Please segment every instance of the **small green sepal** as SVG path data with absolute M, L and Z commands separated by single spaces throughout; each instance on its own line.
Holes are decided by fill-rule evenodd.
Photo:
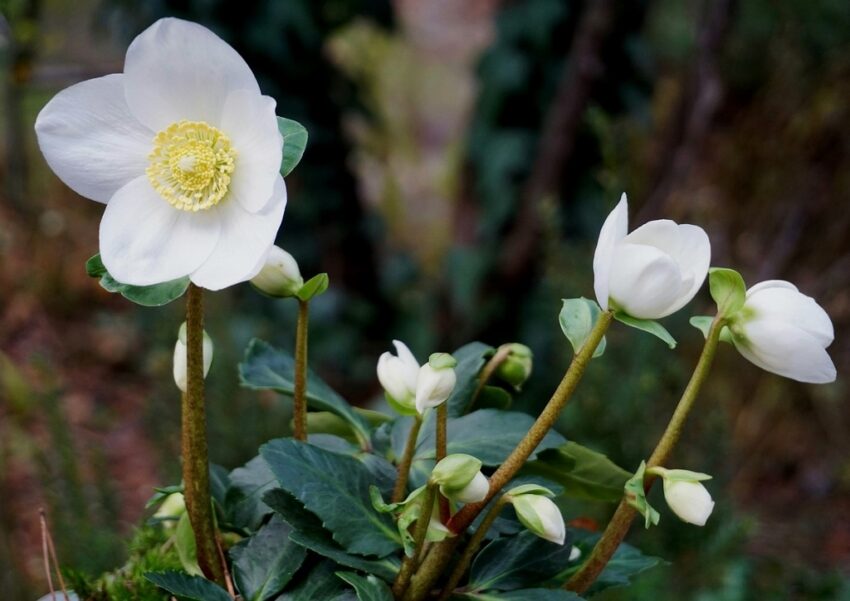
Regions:
M 582 297 L 570 299 L 563 299 L 563 304 L 559 316 L 559 323 L 564 334 L 570 342 L 575 354 L 579 352 L 603 311 L 595 301 Z M 599 357 L 604 353 L 607 340 L 603 337 L 593 354 L 593 358 Z
M 432 353 L 429 358 L 429 363 L 432 368 L 436 370 L 451 369 L 457 366 L 457 361 L 451 354 L 445 353 Z
M 645 519 L 645 529 L 658 524 L 660 520 L 660 516 L 659 512 L 652 508 L 647 499 L 644 488 L 644 478 L 646 470 L 646 464 L 643 460 L 638 469 L 632 477 L 626 483 L 624 487 L 625 495 L 627 503 L 638 511 Z
M 88 275 L 94 278 L 99 278 L 101 287 L 112 293 L 118 293 L 128 300 L 142 306 L 153 307 L 165 305 L 182 296 L 188 288 L 190 281 L 189 276 L 157 284 L 146 286 L 138 286 L 121 283 L 113 278 L 103 264 L 100 254 L 96 254 L 87 260 L 85 267 Z
M 307 302 L 315 297 L 324 293 L 327 289 L 329 285 L 329 279 L 327 273 L 322 273 L 313 277 L 305 283 L 298 291 L 295 295 L 302 301 Z
M 718 314 L 724 317 L 730 317 L 742 309 L 746 300 L 746 286 L 742 277 L 737 271 L 726 268 L 709 268 L 709 286 L 711 295 L 718 308 Z
M 506 494 L 514 497 L 526 494 L 532 494 L 544 496 L 551 498 L 557 496 L 551 490 L 541 485 L 531 483 L 518 486 L 508 491 Z
M 283 177 L 288 176 L 300 162 L 305 151 L 308 140 L 308 133 L 305 127 L 296 121 L 281 117 L 277 117 L 278 128 L 283 140 L 283 149 L 280 172 Z
M 674 349 L 678 343 L 672 336 L 660 323 L 654 320 L 641 319 L 633 317 L 621 311 L 617 311 L 613 314 L 615 319 L 628 326 L 644 331 L 653 335 L 660 339 L 667 344 L 670 349 Z

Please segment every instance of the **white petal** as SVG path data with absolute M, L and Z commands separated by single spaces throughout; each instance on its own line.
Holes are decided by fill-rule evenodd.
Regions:
M 610 277 L 610 298 L 631 316 L 644 319 L 656 319 L 667 315 L 667 309 L 677 301 L 682 291 L 682 276 L 677 264 L 669 255 L 653 247 L 642 245 L 620 243 L 615 250 Z
M 489 493 L 489 482 L 487 478 L 482 472 L 478 471 L 475 475 L 470 483 L 458 492 L 452 496 L 453 500 L 464 503 L 477 503 L 483 501 Z
M 179 340 L 176 340 L 173 358 L 173 374 L 176 386 L 184 393 L 187 389 L 187 377 L 188 365 L 187 348 L 186 344 Z
M 393 340 L 393 344 L 396 349 L 397 355 L 400 360 L 403 367 L 403 374 L 404 380 L 408 388 L 415 393 L 420 366 L 414 355 L 404 343 L 398 340 Z
M 147 163 L 147 155 L 151 151 L 154 133 L 130 114 L 124 95 L 124 75 L 114 74 L 78 83 L 60 92 L 39 113 L 35 125 L 39 146 L 48 164 L 60 179 L 77 193 L 90 199 L 105 203 L 123 186 L 144 173 Z
M 176 209 L 166 202 L 151 186 L 147 176 L 142 175 L 120 189 L 109 202 L 100 224 L 100 249 L 103 263 L 112 276 L 120 282 L 137 285 L 156 284 L 188 275 L 206 260 L 215 247 L 220 233 L 219 221 L 213 211 L 188 212 Z
M 239 54 L 230 46 L 207 28 L 197 24 L 173 18 L 164 18 L 156 22 L 134 39 L 127 51 L 125 65 L 127 102 L 133 115 L 156 132 L 179 120 L 203 121 L 215 126 L 220 122 L 227 97 L 233 91 L 243 89 L 259 94 L 259 87 L 251 70 Z
M 233 173 L 230 185 L 230 192 L 247 211 L 255 212 L 263 208 L 270 198 L 280 169 L 283 140 L 277 126 L 277 118 L 275 112 L 276 103 L 274 99 L 245 90 L 237 90 L 229 95 L 224 106 L 220 129 L 229 137 L 237 154 L 236 166 Z
M 766 319 L 784 322 L 806 331 L 817 339 L 824 348 L 830 345 L 834 338 L 834 332 L 833 325 L 827 313 L 814 299 L 799 292 L 794 288 L 778 286 L 759 288 L 755 293 L 749 293 L 745 306 L 753 312 L 753 319 Z
M 454 369 L 450 368 L 435 370 L 428 362 L 421 366 L 418 374 L 415 405 L 418 412 L 422 415 L 426 409 L 435 407 L 446 401 L 452 392 L 456 383 L 456 375 Z
M 615 248 L 618 242 L 626 236 L 628 227 L 628 201 L 625 193 L 623 193 L 620 201 L 606 219 L 600 231 L 593 262 L 594 278 L 594 288 L 598 303 L 603 310 L 608 310 L 610 272 Z
M 704 526 L 711 514 L 715 505 L 709 492 L 703 485 L 697 482 L 677 481 L 669 483 L 665 481 L 664 491 L 666 501 L 673 512 L 682 520 L 688 523 L 700 526 Z
M 827 383 L 836 380 L 836 369 L 830 357 L 817 338 L 805 331 L 790 324 L 770 319 L 756 319 L 743 324 L 745 340 L 733 336 L 734 345 L 744 357 L 759 367 L 773 373 L 802 382 L 811 383 Z
M 191 279 L 196 285 L 212 290 L 219 290 L 251 279 L 258 271 L 257 267 L 273 244 L 282 220 L 287 200 L 286 189 L 282 177 L 278 175 L 272 199 L 262 210 L 256 213 L 249 213 L 231 198 L 226 198 L 221 204 L 211 211 L 217 213 L 221 222 L 221 234 L 215 249 L 206 261 L 195 271 L 191 274 Z
M 782 280 L 766 280 L 752 286 L 747 292 L 747 297 L 761 290 L 776 288 L 782 288 L 786 289 L 797 290 L 796 286 L 790 282 Z

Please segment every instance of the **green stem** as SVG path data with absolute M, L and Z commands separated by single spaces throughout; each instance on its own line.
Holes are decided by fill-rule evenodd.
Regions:
M 718 317 L 713 322 L 697 365 L 666 429 L 647 463 L 647 468 L 661 466 L 666 463 L 673 449 L 680 438 L 685 421 L 709 373 L 716 351 L 721 331 L 725 324 L 725 320 Z M 582 594 L 595 582 L 627 534 L 634 518 L 637 514 L 636 510 L 628 504 L 624 498 L 618 506 L 611 520 L 587 560 L 578 572 L 573 575 L 565 585 L 566 589 Z M 647 475 L 644 482 L 647 490 L 653 483 L 655 476 Z
M 218 553 L 210 490 L 204 390 L 203 345 L 203 293 L 201 288 L 190 283 L 187 298 L 187 389 L 182 398 L 182 432 L 181 441 L 183 462 L 182 467 L 186 508 L 195 538 L 198 564 L 205 575 L 221 585 L 225 585 L 224 572 Z
M 295 377 L 293 398 L 294 404 L 293 418 L 294 422 L 294 439 L 302 441 L 307 441 L 307 415 L 306 392 L 306 379 L 308 344 L 309 302 L 298 299 L 299 306 L 296 330 L 295 355 Z
M 443 601 L 447 600 L 459 583 L 461 579 L 466 572 L 475 554 L 478 550 L 486 534 L 508 501 L 504 495 L 494 502 L 492 506 L 483 519 L 479 527 L 475 532 L 468 543 L 450 576 L 438 600 Z
M 411 427 L 402 456 L 397 468 L 397 477 L 391 500 L 392 504 L 402 501 L 406 495 L 408 478 L 413 456 L 422 422 L 421 416 L 417 415 Z
M 509 357 L 511 351 L 509 343 L 498 348 L 496 352 L 484 366 L 481 371 L 479 377 L 478 382 L 469 402 L 467 412 L 471 411 L 481 392 L 493 375 L 505 360 Z
M 561 412 L 569 400 L 601 340 L 610 325 L 613 315 L 609 312 L 603 312 L 589 334 L 587 339 L 574 357 L 562 380 L 544 409 L 530 429 L 511 454 L 489 479 L 490 485 L 488 496 L 480 503 L 466 505 L 451 518 L 447 526 L 456 534 L 465 531 L 486 505 L 516 474 L 556 422 Z M 420 567 L 404 597 L 405 601 L 417 601 L 425 597 L 449 562 L 460 537 L 456 536 L 446 539 L 434 548 Z
M 416 522 L 414 533 L 414 551 L 412 556 L 405 556 L 395 581 L 392 588 L 395 597 L 399 599 L 405 591 L 410 581 L 412 575 L 419 561 L 433 511 L 435 496 L 437 487 L 429 482 L 423 500 L 423 504 L 421 512 Z
M 436 409 L 435 460 L 438 462 L 445 458 L 447 453 L 447 418 L 448 420 L 447 402 L 443 402 Z M 439 496 L 439 515 L 442 523 L 447 522 L 450 517 L 450 509 L 448 499 L 441 494 Z

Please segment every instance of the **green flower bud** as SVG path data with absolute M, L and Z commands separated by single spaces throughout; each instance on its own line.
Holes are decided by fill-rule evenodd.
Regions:
M 451 454 L 446 457 L 436 464 L 431 474 L 430 481 L 440 487 L 441 491 L 459 491 L 469 485 L 480 471 L 483 462 L 474 457 L 466 454 Z
M 530 376 L 532 372 L 533 358 L 533 354 L 530 348 L 520 343 L 510 343 L 500 348 L 509 347 L 509 352 L 507 358 L 500 364 L 496 371 L 496 376 L 516 389 L 520 389 L 523 384 Z
M 521 523 L 533 533 L 542 538 L 558 544 L 563 545 L 565 540 L 565 523 L 559 509 L 552 500 L 546 496 L 535 494 L 521 494 L 517 496 L 509 495 L 509 502 L 513 504 L 514 508 Z

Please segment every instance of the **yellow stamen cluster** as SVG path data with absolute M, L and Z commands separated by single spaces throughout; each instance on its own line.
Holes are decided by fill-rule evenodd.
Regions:
M 216 205 L 227 193 L 235 163 L 236 154 L 228 137 L 216 128 L 204 122 L 187 121 L 183 120 L 172 124 L 155 135 L 153 151 L 148 156 L 150 163 L 145 172 L 154 189 L 175 208 L 188 211 L 196 211 L 208 209 Z

